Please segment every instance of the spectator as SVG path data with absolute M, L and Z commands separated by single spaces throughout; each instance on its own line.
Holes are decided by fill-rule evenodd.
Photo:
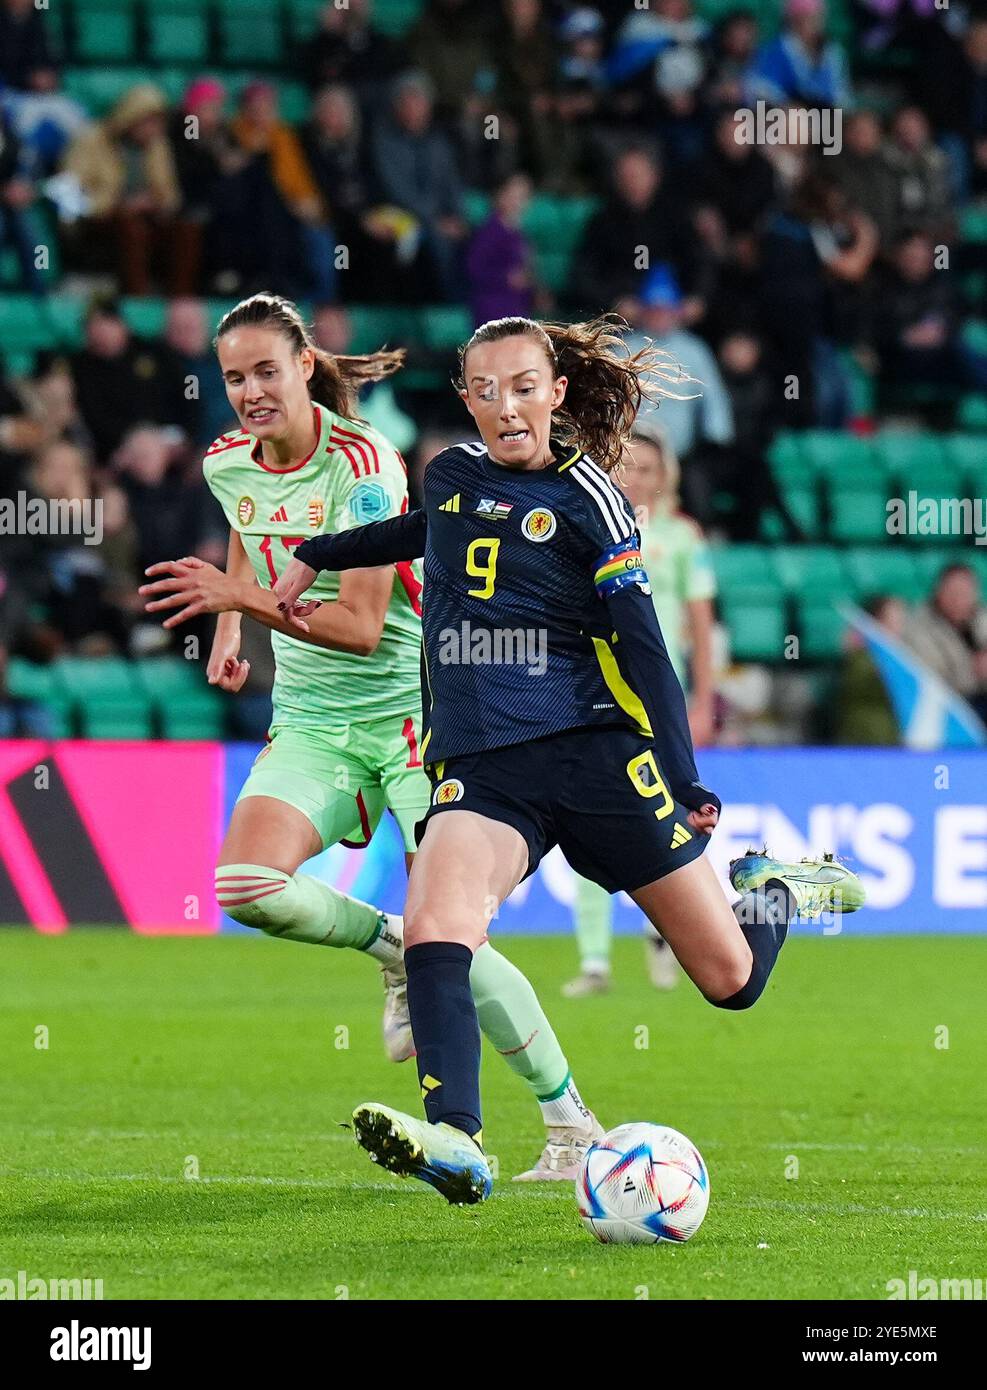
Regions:
M 852 100 L 845 57 L 840 46 L 825 38 L 825 0 L 786 0 L 782 32 L 762 47 L 757 54 L 750 74 L 748 86 L 750 97 L 778 104 L 793 101 L 812 107 L 848 106 Z
M 371 157 L 376 186 L 384 203 L 413 221 L 406 234 L 417 239 L 439 297 L 447 301 L 462 298 L 461 244 L 468 231 L 462 212 L 462 189 L 454 148 L 435 123 L 432 88 L 428 79 L 419 73 L 409 73 L 398 79 L 393 88 L 390 109 L 373 130 Z M 375 225 L 384 230 L 390 224 L 397 239 L 399 226 L 380 208 L 373 213 Z
M 889 383 L 938 385 L 948 387 L 964 383 L 978 389 L 987 389 L 987 358 L 969 347 L 961 338 L 957 291 L 950 275 L 934 267 L 934 249 L 931 239 L 920 231 L 905 235 L 896 246 L 891 267 L 885 272 L 877 296 L 875 339 L 881 362 L 881 374 Z
M 175 217 L 181 201 L 171 146 L 166 136 L 166 99 L 161 91 L 149 83 L 133 87 L 121 97 L 108 118 L 83 130 L 73 141 L 66 155 L 65 169 L 77 178 L 88 201 L 88 218 L 75 229 L 76 242 L 91 248 L 107 242 L 115 251 L 115 269 L 127 294 L 144 295 L 150 293 L 157 266 L 168 267 L 167 283 L 171 293 L 188 293 L 190 265 L 182 259 L 182 246 L 174 240 Z
M 972 14 L 962 37 L 943 24 L 928 24 L 917 77 L 921 105 L 951 162 L 953 191 L 961 202 L 987 192 L 987 16 Z
M 750 9 L 736 9 L 727 14 L 719 21 L 712 39 L 712 54 L 704 95 L 704 104 L 714 109 L 726 106 L 736 108 L 745 104 L 747 76 L 758 47 L 758 31 L 756 14 Z
M 242 232 L 240 224 L 247 214 L 246 191 L 239 178 L 250 159 L 233 138 L 223 112 L 226 94 L 223 84 L 215 78 L 199 78 L 188 84 L 181 106 L 171 121 L 170 138 L 181 196 L 181 209 L 176 225 L 176 234 L 183 242 L 182 253 L 187 262 L 186 281 L 196 289 L 201 287 L 204 272 L 211 278 L 220 277 L 220 288 L 232 288 L 228 277 L 239 262 L 235 247 Z
M 110 574 L 103 545 L 86 545 L 83 536 L 75 534 L 51 534 L 46 537 L 42 547 L 50 585 L 49 624 L 68 647 L 94 655 L 115 649 L 124 650 L 126 645 L 126 623 L 122 610 L 109 596 Z M 47 445 L 41 452 L 31 471 L 29 481 L 35 496 L 47 499 L 62 499 L 91 503 L 95 497 L 89 464 L 84 452 L 72 443 L 57 441 Z
M 168 379 L 165 387 L 172 420 L 181 427 L 189 442 L 199 451 L 207 447 L 223 432 L 236 426 L 236 417 L 228 402 L 224 383 L 211 347 L 206 307 L 202 301 L 190 298 L 169 300 L 162 352 L 163 369 Z
M 22 389 L 16 390 L 0 368 L 0 488 L 8 488 L 14 484 L 27 460 L 27 456 L 44 441 L 44 426 L 31 415 Z
M 589 6 L 580 6 L 564 16 L 559 25 L 559 39 L 562 47 L 558 63 L 555 104 L 558 120 L 556 128 L 564 138 L 558 160 L 553 157 L 544 186 L 566 194 L 591 192 L 595 184 L 590 168 L 591 159 L 597 157 L 606 119 L 607 83 L 605 53 L 605 23 L 599 11 Z
M 641 146 L 625 148 L 615 162 L 612 191 L 603 207 L 588 221 L 576 257 L 571 279 L 572 295 L 579 308 L 593 313 L 612 305 L 628 319 L 635 313 L 635 302 L 650 266 L 662 262 L 670 263 L 691 297 L 685 307 L 689 321 L 695 321 L 704 311 L 703 299 L 693 293 L 700 283 L 692 233 L 684 202 L 663 188 L 663 170 L 655 155 Z
M 761 321 L 773 344 L 775 359 L 770 367 L 785 379 L 786 386 L 796 385 L 797 394 L 785 391 L 792 422 L 840 429 L 848 416 L 849 402 L 845 373 L 835 351 L 837 288 L 859 286 L 869 273 L 878 245 L 877 229 L 861 211 L 847 206 L 837 186 L 813 173 L 799 183 L 785 207 L 770 219 L 761 242 Z
M 852 629 L 847 629 L 848 651 L 841 664 L 836 691 L 836 723 L 834 734 L 834 743 L 850 746 L 901 746 L 901 734 L 886 685 L 862 637 Z M 883 595 L 868 600 L 862 607 L 892 638 L 903 641 L 909 620 L 908 606 L 897 596 Z
M 92 436 L 78 408 L 72 371 L 66 359 L 60 355 L 55 355 L 38 367 L 35 377 L 23 383 L 23 390 L 33 429 L 37 431 L 37 449 L 51 441 L 68 441 L 89 454 L 92 450 Z
M 685 302 L 671 267 L 659 264 L 649 273 L 642 288 L 633 331 L 625 338 L 630 354 L 644 348 L 650 339 L 682 370 L 682 386 L 674 390 L 679 398 L 659 406 L 656 402 L 644 401 L 638 415 L 638 424 L 646 430 L 662 429 L 670 447 L 682 464 L 682 488 L 686 509 L 702 523 L 708 521 L 710 491 L 700 456 L 705 446 L 727 446 L 733 443 L 734 431 L 730 402 L 715 357 L 704 341 L 682 327 Z
M 739 142 L 735 112 L 725 110 L 715 123 L 713 148 L 703 158 L 688 179 L 693 205 L 693 221 L 709 260 L 717 272 L 716 292 L 711 297 L 711 320 L 706 323 L 707 332 L 715 332 L 717 326 L 732 327 L 738 322 L 750 322 L 756 312 L 757 288 L 758 236 L 775 200 L 775 175 L 772 166 L 752 144 Z
M 44 279 L 36 263 L 37 230 L 31 222 L 31 209 L 36 200 L 36 190 L 24 167 L 22 159 L 22 145 L 5 111 L 0 106 L 0 252 L 8 242 L 17 254 L 24 286 L 36 295 L 43 295 L 45 288 Z
M 540 0 L 503 0 L 503 31 L 494 37 L 492 52 L 496 53 L 497 93 L 500 102 L 518 126 L 522 164 L 540 184 L 558 172 L 560 162 L 568 166 L 572 153 L 567 151 L 567 131 L 558 120 L 555 95 L 556 79 L 556 43 Z
M 896 210 L 899 225 L 925 230 L 938 241 L 948 238 L 954 229 L 949 163 L 946 155 L 933 144 L 928 121 L 924 113 L 916 106 L 908 106 L 899 110 L 892 119 L 891 134 L 885 153 L 897 189 Z
M 196 554 L 224 563 L 228 528 L 212 503 L 196 463 L 190 468 L 177 431 L 141 424 L 128 430 L 113 458 L 115 476 L 126 497 L 136 529 L 136 561 L 138 574 L 163 557 Z
M 956 563 L 946 566 L 940 573 L 931 599 L 912 614 L 904 632 L 904 638 L 920 660 L 956 692 L 968 700 L 981 719 L 987 721 L 987 609 L 982 602 L 977 574 L 968 564 Z
M 848 204 L 857 207 L 869 217 L 877 229 L 880 245 L 889 248 L 898 232 L 898 196 L 897 181 L 883 149 L 883 135 L 880 120 L 874 112 L 860 109 L 848 118 L 844 127 L 844 146 L 839 155 L 832 159 L 832 178 L 843 194 Z
M 334 228 L 341 244 L 348 249 L 348 265 L 340 280 L 340 298 L 354 302 L 397 297 L 394 246 L 370 218 L 371 189 L 361 131 L 362 125 L 359 111 L 350 89 L 338 84 L 326 87 L 315 96 L 311 117 L 301 130 L 302 146 L 315 183 L 323 200 L 332 208 Z
M 708 25 L 693 14 L 692 0 L 655 0 L 653 8 L 635 8 L 618 31 L 608 63 L 608 79 L 621 92 L 618 104 L 623 116 L 643 122 L 650 119 L 657 101 L 658 129 L 672 164 L 686 163 L 698 157 L 703 135 L 700 98 L 706 75 Z
M 293 298 L 310 296 L 327 302 L 336 298 L 335 237 L 328 224 L 326 208 L 314 180 L 297 133 L 280 118 L 278 93 L 270 83 L 255 81 L 245 87 L 230 130 L 241 149 L 249 156 L 248 177 L 243 185 L 249 189 L 250 235 L 263 261 L 254 268 L 261 277 L 268 271 L 278 289 Z
M 407 54 L 411 62 L 429 77 L 438 116 L 442 119 L 455 119 L 477 91 L 491 92 L 495 79 L 490 58 L 492 51 L 490 7 L 475 4 L 468 0 L 426 0 L 424 12 L 407 38 Z
M 112 299 L 95 299 L 86 315 L 84 348 L 70 357 L 76 397 L 82 416 L 92 434 L 98 467 L 107 461 L 135 419 L 169 424 L 180 409 L 180 403 L 167 401 L 167 378 L 159 353 L 152 344 L 133 338 L 117 302 Z
M 26 91 L 48 91 L 57 83 L 56 69 L 43 12 L 35 6 L 34 0 L 0 0 L 0 85 Z
M 384 97 L 385 85 L 393 76 L 400 63 L 393 42 L 373 28 L 370 0 L 348 0 L 347 5 L 341 6 L 329 0 L 320 12 L 318 30 L 305 44 L 300 55 L 300 67 L 309 86 L 315 91 L 329 85 L 344 85 L 352 89 L 359 103 L 368 111 Z
M 532 192 L 530 180 L 524 174 L 516 174 L 504 181 L 496 191 L 491 215 L 476 231 L 469 246 L 467 264 L 473 320 L 477 326 L 491 319 L 514 316 L 531 316 L 534 310 L 536 285 L 532 249 L 520 226 Z

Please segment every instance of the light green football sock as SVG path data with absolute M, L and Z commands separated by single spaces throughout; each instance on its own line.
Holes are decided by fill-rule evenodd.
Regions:
M 366 952 L 385 965 L 394 965 L 401 961 L 403 948 L 400 918 L 394 919 L 370 905 L 342 893 L 319 880 L 303 874 L 288 875 L 282 871 L 252 864 L 225 865 L 216 870 L 216 897 L 221 908 L 235 920 L 283 939 L 336 947 L 350 947 Z
M 546 1124 L 571 1124 L 582 1128 L 588 1113 L 573 1082 L 564 1053 L 530 983 L 520 970 L 486 942 L 475 951 L 470 974 L 471 989 L 481 1030 L 515 1073 L 528 1083 L 540 1103 Z
M 575 881 L 574 925 L 581 967 L 584 973 L 610 972 L 612 930 L 612 897 L 596 883 L 577 875 Z

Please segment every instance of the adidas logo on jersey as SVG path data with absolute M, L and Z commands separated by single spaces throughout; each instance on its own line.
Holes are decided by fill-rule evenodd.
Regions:
M 670 843 L 671 848 L 676 849 L 680 848 L 692 838 L 691 834 L 680 822 L 675 822 Z
M 461 509 L 461 494 L 457 493 L 439 506 L 438 510 L 445 512 L 455 513 L 459 513 Z
M 270 522 L 281 522 L 286 523 L 288 519 L 286 508 L 285 506 L 281 506 L 269 519 Z

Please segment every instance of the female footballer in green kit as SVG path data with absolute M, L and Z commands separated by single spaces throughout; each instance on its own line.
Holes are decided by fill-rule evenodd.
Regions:
M 228 396 L 242 427 L 217 439 L 203 462 L 207 484 L 223 506 L 231 529 L 226 573 L 193 557 L 152 565 L 142 590 L 148 611 L 176 610 L 164 622 L 169 628 L 205 611 L 219 614 L 208 670 L 209 681 L 233 693 L 243 686 L 250 668 L 239 656 L 241 618 L 244 613 L 271 629 L 276 662 L 272 732 L 239 795 L 215 871 L 219 906 L 236 920 L 283 939 L 364 951 L 381 963 L 386 987 L 384 1034 L 388 1055 L 397 1062 L 415 1053 L 406 999 L 402 921 L 298 871 L 313 855 L 342 840 L 369 839 L 386 806 L 400 825 L 409 866 L 415 849 L 414 826 L 428 810 L 430 788 L 417 750 L 421 726 L 419 564 L 410 562 L 321 577 L 312 594 L 318 605 L 302 625 L 285 620 L 271 591 L 297 545 L 310 536 L 401 515 L 408 507 L 406 470 L 396 450 L 356 415 L 355 389 L 399 369 L 404 354 L 384 351 L 367 357 L 334 357 L 315 348 L 293 303 L 264 293 L 238 304 L 220 323 L 216 344 Z M 602 1132 L 578 1094 L 564 1055 L 527 979 L 488 943 L 477 951 L 470 981 L 481 1027 L 511 1068 L 528 1082 L 539 1102 L 548 1133 L 545 1151 L 525 1180 L 572 1178 L 589 1143 Z

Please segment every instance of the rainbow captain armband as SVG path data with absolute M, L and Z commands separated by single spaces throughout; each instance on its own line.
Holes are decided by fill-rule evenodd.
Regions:
M 603 553 L 597 562 L 594 573 L 594 582 L 598 595 L 604 599 L 623 588 L 637 584 L 647 595 L 651 592 L 647 574 L 636 538 L 630 538 L 619 542 Z

